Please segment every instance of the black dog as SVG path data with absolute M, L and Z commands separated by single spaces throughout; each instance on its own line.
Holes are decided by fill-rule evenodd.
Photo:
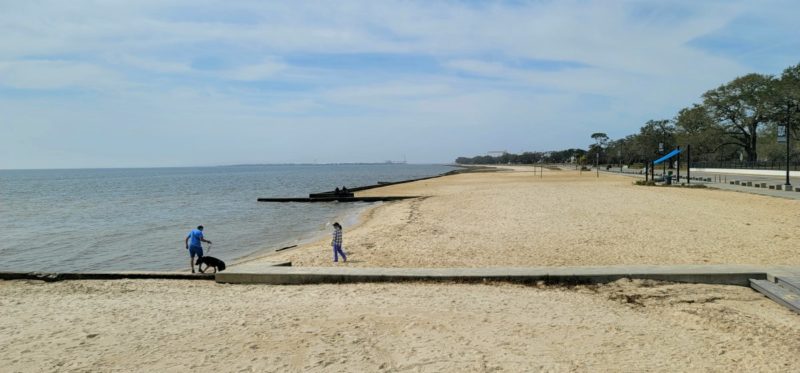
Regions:
M 212 267 L 214 268 L 214 273 L 225 270 L 226 266 L 223 261 L 214 257 L 208 256 L 203 256 L 197 258 L 196 263 L 198 269 L 201 273 L 205 273 L 205 270 Z M 204 264 L 206 265 L 205 269 L 201 266 Z

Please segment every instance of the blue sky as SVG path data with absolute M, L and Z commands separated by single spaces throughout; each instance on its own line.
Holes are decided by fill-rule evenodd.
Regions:
M 635 132 L 648 119 L 672 118 L 680 109 L 698 101 L 703 92 L 749 72 L 776 74 L 800 61 L 800 28 L 796 27 L 800 4 L 792 1 L 377 1 L 296 2 L 171 0 L 109 1 L 50 1 L 0 2 L 0 169 L 29 168 L 189 166 L 251 163 L 368 162 L 403 159 L 416 163 L 449 162 L 460 156 L 470 156 L 503 149 L 513 152 L 585 147 L 592 132 L 603 131 L 615 139 Z

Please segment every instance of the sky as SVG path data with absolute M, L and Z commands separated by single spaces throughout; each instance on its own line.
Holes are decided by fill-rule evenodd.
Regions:
M 447 163 L 459 156 L 483 155 L 490 151 L 542 151 L 589 146 L 593 132 L 606 132 L 613 140 L 636 132 L 649 119 L 671 119 L 682 108 L 698 102 L 703 93 L 748 72 L 776 74 L 800 61 L 799 1 L 570 1 L 233 1 L 169 0 L 106 1 L 96 0 L 0 0 L 0 169 L 191 166 L 236 164 L 374 162 L 405 159 L 410 163 Z

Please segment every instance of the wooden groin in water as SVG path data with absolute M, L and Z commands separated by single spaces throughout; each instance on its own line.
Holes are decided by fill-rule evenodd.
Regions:
M 460 171 L 456 170 L 439 175 L 392 182 L 386 182 L 380 181 L 376 184 L 358 187 L 348 188 L 346 193 L 331 191 L 316 193 L 311 193 L 308 197 L 258 198 L 258 202 L 301 202 L 305 203 L 320 202 L 372 202 L 391 201 L 415 198 L 419 198 L 419 196 L 383 196 L 361 197 L 355 197 L 354 192 L 376 188 L 412 182 L 432 179 L 457 173 Z
M 388 196 L 366 197 L 324 197 L 306 198 L 302 197 L 292 198 L 258 198 L 258 202 L 331 202 L 370 202 L 391 201 L 415 198 L 419 198 L 419 196 Z
M 331 191 L 316 193 L 312 193 L 307 197 L 277 197 L 257 198 L 258 202 L 300 202 L 304 203 L 321 202 L 369 202 L 392 201 L 416 198 L 420 198 L 420 196 L 387 196 L 355 197 L 354 192 L 400 184 L 426 180 L 468 172 L 495 172 L 497 169 L 486 167 L 476 167 L 454 166 L 455 167 L 461 167 L 461 169 L 450 171 L 439 175 L 405 180 L 393 182 L 378 181 L 377 184 L 351 188 L 348 188 L 346 193 Z

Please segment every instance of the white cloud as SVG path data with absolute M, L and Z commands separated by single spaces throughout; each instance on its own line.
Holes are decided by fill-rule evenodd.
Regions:
M 240 81 L 257 81 L 266 79 L 274 76 L 287 68 L 287 64 L 271 59 L 267 59 L 260 63 L 256 64 L 241 66 L 224 72 L 221 74 L 229 79 Z
M 47 90 L 55 90 L 77 88 L 100 90 L 115 88 L 125 84 L 123 77 L 114 71 L 91 64 L 67 61 L 32 60 L 0 61 L 0 86 L 5 86 L 22 89 Z
M 103 97 L 85 102 L 63 97 L 16 97 L 6 92 L 12 116 L 3 125 L 19 126 L 14 133 L 23 137 L 26 124 L 58 121 L 62 126 L 86 129 L 86 122 L 109 124 L 140 137 L 138 123 L 146 122 L 154 140 L 160 134 L 168 138 L 196 126 L 215 135 L 221 153 L 228 151 L 242 158 L 264 155 L 283 156 L 254 142 L 261 136 L 278 137 L 297 128 L 337 126 L 360 130 L 364 141 L 358 148 L 362 157 L 386 158 L 378 154 L 396 145 L 383 140 L 408 127 L 420 135 L 407 138 L 421 148 L 447 132 L 450 150 L 500 146 L 505 133 L 510 148 L 554 148 L 584 144 L 582 132 L 598 130 L 621 135 L 635 132 L 646 119 L 670 117 L 680 108 L 698 100 L 703 91 L 752 70 L 745 59 L 710 53 L 692 46 L 691 41 L 723 29 L 740 16 L 759 13 L 777 20 L 774 26 L 791 34 L 797 6 L 790 2 L 761 3 L 676 1 L 665 3 L 629 1 L 449 2 L 409 1 L 264 2 L 260 1 L 224 2 L 178 0 L 114 2 L 44 0 L 0 5 L 0 89 L 103 91 Z M 397 55 L 425 60 L 428 65 L 381 69 L 380 59 L 367 68 L 355 62 L 326 66 L 326 54 Z M 38 151 L 60 140 L 46 137 L 35 143 L 16 144 L 17 160 L 4 160 L 0 167 L 47 165 L 46 158 L 34 164 Z M 324 148 L 329 140 L 287 136 L 299 143 L 281 142 L 306 149 Z M 296 55 L 319 59 L 310 64 L 292 64 Z M 191 153 L 189 146 L 177 141 L 174 154 Z M 769 34 L 742 32 L 775 45 Z M 459 154 L 429 152 L 439 162 Z M 768 57 L 778 64 L 792 54 Z M 212 68 L 198 68 L 198 62 L 210 61 Z M 48 107 L 58 114 L 36 111 L 40 107 Z M 546 68 L 562 62 L 569 68 Z M 109 157 L 87 155 L 80 160 Z M 157 155 L 162 149 L 142 149 Z
M 148 57 L 144 57 L 127 54 L 122 55 L 111 55 L 106 58 L 108 61 L 137 69 L 141 69 L 146 71 L 158 73 L 176 74 L 191 73 L 192 69 L 189 63 L 185 62 L 179 62 Z
M 410 98 L 415 99 L 426 99 L 432 96 L 440 96 L 454 93 L 454 91 L 444 83 L 420 83 L 399 81 L 368 85 L 349 86 L 323 92 L 322 95 L 330 100 L 345 101 L 352 103 L 362 102 L 366 100 L 387 100 L 406 99 Z

